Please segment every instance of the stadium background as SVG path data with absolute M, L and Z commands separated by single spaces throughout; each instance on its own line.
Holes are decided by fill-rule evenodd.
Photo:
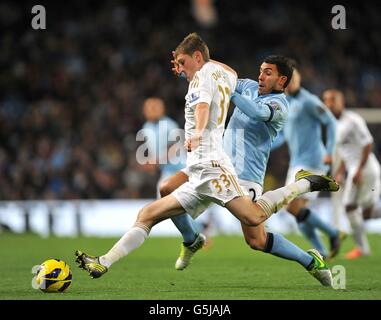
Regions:
M 364 1 L 346 6 L 346 30 L 333 30 L 331 24 L 333 2 L 268 1 L 259 3 L 248 1 L 213 1 L 216 17 L 209 24 L 196 19 L 191 1 L 164 1 L 147 2 L 131 1 L 93 1 L 37 2 L 46 6 L 47 18 L 46 30 L 32 30 L 30 23 L 32 18 L 31 9 L 35 1 L 24 2 L 2 1 L 0 8 L 0 62 L 3 67 L 0 78 L 0 200 L 151 198 L 155 196 L 155 179 L 159 176 L 157 171 L 136 164 L 135 151 L 140 142 L 136 142 L 136 133 L 144 122 L 141 110 L 143 99 L 153 95 L 162 97 L 166 103 L 169 115 L 182 126 L 184 122 L 183 109 L 187 82 L 176 79 L 171 72 L 171 51 L 185 35 L 192 31 L 198 31 L 210 46 L 211 56 L 233 66 L 241 77 L 257 78 L 259 64 L 267 54 L 280 53 L 294 57 L 300 61 L 304 86 L 319 96 L 325 88 L 335 87 L 344 91 L 349 108 L 375 109 L 381 113 L 381 60 L 380 21 L 374 4 Z M 283 185 L 288 163 L 287 147 L 272 153 L 268 169 L 267 187 L 271 188 Z M 381 125 L 372 123 L 370 128 L 376 141 L 374 150 L 379 160 L 381 153 Z

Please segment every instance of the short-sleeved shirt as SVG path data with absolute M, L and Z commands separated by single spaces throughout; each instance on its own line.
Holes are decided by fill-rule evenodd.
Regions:
M 362 157 L 362 151 L 365 146 L 373 142 L 373 138 L 364 120 L 361 116 L 349 110 L 345 110 L 338 121 L 337 130 L 336 141 L 336 145 L 338 153 L 340 157 L 344 162 L 347 168 L 358 168 L 360 162 Z
M 189 166 L 211 160 L 218 160 L 227 157 L 223 149 L 223 143 L 222 139 L 225 127 L 227 112 L 230 102 L 230 95 L 235 89 L 237 76 L 217 64 L 208 61 L 200 70 L 196 72 L 192 80 L 189 84 L 188 92 L 185 98 L 186 102 L 185 107 L 185 140 L 194 135 L 196 122 L 195 115 L 195 109 L 198 104 L 203 102 L 209 104 L 209 117 L 208 122 L 199 146 L 195 149 L 187 154 L 187 166 Z

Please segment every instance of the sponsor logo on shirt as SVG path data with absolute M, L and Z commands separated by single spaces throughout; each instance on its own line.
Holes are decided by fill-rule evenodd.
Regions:
M 192 93 L 187 96 L 187 102 L 188 104 L 192 103 L 200 98 L 200 91 Z

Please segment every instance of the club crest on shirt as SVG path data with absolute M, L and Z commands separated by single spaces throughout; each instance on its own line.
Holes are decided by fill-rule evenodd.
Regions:
M 319 105 L 317 108 L 318 112 L 321 114 L 325 113 L 326 111 L 324 107 Z
M 243 93 L 243 94 L 245 97 L 252 98 L 252 93 L 250 89 L 246 89 Z

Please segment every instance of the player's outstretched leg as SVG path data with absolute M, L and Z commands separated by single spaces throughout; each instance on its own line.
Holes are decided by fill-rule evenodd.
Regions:
M 157 200 L 141 209 L 138 215 L 137 220 L 133 226 L 121 237 L 107 253 L 98 257 L 91 256 L 79 251 L 76 252 L 76 260 L 81 268 L 85 270 L 94 278 L 102 276 L 112 265 L 139 247 L 144 243 L 148 236 L 152 227 L 159 222 L 166 219 L 183 213 L 184 209 L 175 197 L 170 195 L 158 200 Z
M 175 266 L 176 270 L 182 270 L 186 268 L 190 263 L 192 258 L 197 251 L 201 249 L 204 245 L 206 240 L 206 236 L 201 233 L 200 233 L 195 240 L 191 245 L 187 246 L 183 243 L 181 244 L 181 248 L 180 255 L 176 262 Z
M 98 278 L 100 277 L 108 271 L 108 268 L 100 263 L 99 258 L 99 257 L 92 256 L 85 253 L 81 251 L 77 250 L 75 253 L 77 263 L 79 268 L 80 268 L 87 271 L 92 278 Z
M 257 200 L 256 205 L 259 206 L 266 216 L 267 217 L 260 216 L 257 222 L 252 224 L 253 225 L 257 225 L 270 217 L 273 213 L 277 212 L 286 205 L 299 196 L 305 193 L 315 191 L 339 191 L 339 185 L 331 177 L 324 175 L 316 175 L 310 172 L 301 169 L 295 176 L 295 182 L 289 184 L 284 187 L 266 192 Z M 241 208 L 236 207 L 237 201 L 233 200 L 226 207 L 234 214 L 238 213 L 240 217 L 245 215 L 236 211 L 238 210 L 243 210 L 242 205 Z M 243 221 L 245 224 L 250 225 L 247 221 Z
M 360 257 L 364 255 L 369 255 L 371 250 L 370 251 L 370 246 L 367 237 L 364 222 L 363 216 L 361 210 L 362 209 L 358 207 L 354 208 L 350 207 L 345 209 L 347 209 L 347 216 L 350 222 L 353 237 L 356 244 L 356 248 L 347 253 L 345 256 L 348 259 L 355 259 Z
M 316 249 L 305 251 L 300 248 L 285 238 L 283 235 L 266 231 L 264 225 L 262 224 L 256 227 L 249 227 L 241 224 L 245 239 L 246 242 L 252 249 L 257 250 L 285 259 L 297 262 L 302 265 L 305 269 L 317 278 L 324 286 L 328 284 L 330 275 L 326 274 L 328 269 L 324 262 L 320 254 L 315 253 Z
M 310 249 L 306 251 L 313 257 L 314 261 L 314 263 L 312 267 L 308 272 L 319 281 L 322 285 L 327 286 L 332 286 L 332 274 L 330 270 L 325 262 L 323 258 L 320 254 L 316 249 Z

